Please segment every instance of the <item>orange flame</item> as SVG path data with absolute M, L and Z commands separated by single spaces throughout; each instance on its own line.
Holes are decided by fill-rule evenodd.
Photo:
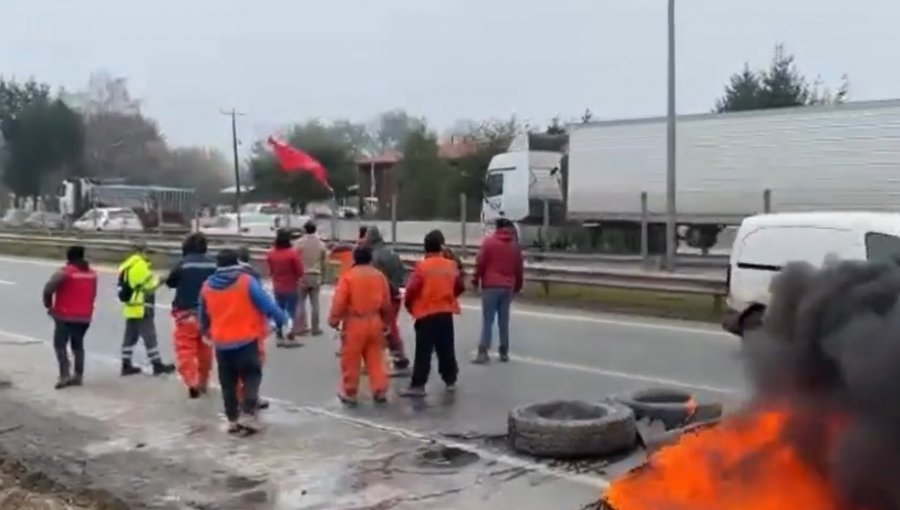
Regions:
M 616 510 L 851 510 L 841 505 L 827 477 L 802 459 L 786 436 L 786 429 L 792 416 L 791 412 L 779 409 L 750 412 L 743 416 L 729 418 L 717 426 L 684 436 L 678 443 L 660 450 L 651 457 L 647 465 L 614 482 L 608 490 L 605 499 L 609 506 Z M 842 421 L 829 419 L 826 443 L 832 443 Z

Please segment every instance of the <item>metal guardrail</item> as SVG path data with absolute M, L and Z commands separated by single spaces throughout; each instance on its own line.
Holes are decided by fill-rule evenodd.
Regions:
M 719 298 L 727 292 L 724 275 L 715 276 L 679 273 L 666 273 L 648 270 L 633 270 L 596 267 L 574 267 L 566 265 L 527 262 L 525 266 L 525 281 L 545 285 L 560 285 L 587 286 L 713 296 Z M 129 249 L 128 241 L 121 239 L 88 238 L 0 233 L 0 244 L 9 243 L 17 246 L 62 248 L 77 242 L 89 249 L 98 249 L 126 253 Z M 180 242 L 146 238 L 147 247 L 154 252 L 175 257 L 181 254 Z M 251 252 L 256 260 L 262 260 L 266 251 L 265 247 L 251 247 Z M 402 253 L 401 257 L 408 266 L 414 264 L 420 257 Z M 216 238 L 211 249 L 231 245 Z M 469 272 L 472 268 L 472 260 L 463 260 L 464 265 Z
M 620 255 L 591 253 L 547 252 L 531 249 L 524 249 L 525 260 L 543 263 L 577 263 L 603 265 L 623 265 L 655 267 L 661 267 L 661 256 L 655 257 L 651 256 L 649 260 L 645 260 L 639 255 Z M 175 230 L 164 230 L 159 232 L 121 231 L 87 231 L 71 230 L 67 231 L 46 229 L 0 229 L 0 234 L 28 236 L 57 236 L 82 239 L 130 239 L 139 238 L 147 240 L 164 240 L 178 243 L 187 233 L 187 229 Z M 684 268 L 725 269 L 728 264 L 728 255 L 714 254 L 707 255 L 687 254 L 679 254 L 678 264 Z M 255 247 L 271 246 L 272 238 L 252 236 L 209 235 L 210 239 L 222 244 L 243 245 Z M 403 243 L 391 244 L 398 253 L 420 253 L 422 248 L 421 244 Z M 463 251 L 460 246 L 450 246 L 459 251 L 461 257 L 474 256 L 478 247 L 467 246 Z

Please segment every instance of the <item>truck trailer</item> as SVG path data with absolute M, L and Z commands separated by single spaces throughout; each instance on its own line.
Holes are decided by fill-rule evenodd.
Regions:
M 739 224 L 744 217 L 763 212 L 767 206 L 778 212 L 821 211 L 900 211 L 900 99 L 830 105 L 785 108 L 736 113 L 685 115 L 678 117 L 676 149 L 676 205 L 680 236 L 691 246 L 704 249 L 714 245 L 719 232 L 726 226 Z M 638 237 L 644 212 L 641 196 L 646 193 L 646 217 L 650 224 L 651 247 L 663 250 L 666 215 L 666 118 L 646 118 L 570 125 L 566 142 L 557 141 L 558 150 L 535 150 L 528 142 L 538 142 L 548 135 L 520 134 L 507 152 L 494 157 L 488 169 L 482 219 L 487 222 L 501 214 L 524 225 L 543 223 L 546 210 L 552 225 L 575 224 L 602 232 L 616 231 Z M 559 186 L 555 194 L 547 189 L 550 183 Z
M 57 195 L 60 213 L 73 222 L 92 208 L 105 207 L 119 207 L 131 209 L 140 217 L 143 227 L 147 229 L 156 228 L 161 224 L 188 227 L 197 209 L 196 194 L 194 189 L 154 186 L 126 185 L 123 179 L 98 180 L 87 178 L 69 178 L 61 182 Z

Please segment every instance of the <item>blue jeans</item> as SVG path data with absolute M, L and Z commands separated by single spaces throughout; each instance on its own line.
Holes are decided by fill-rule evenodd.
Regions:
M 284 311 L 292 321 L 295 317 L 299 299 L 299 292 L 294 292 L 292 293 L 275 293 L 275 298 L 276 304 L 280 310 Z
M 481 297 L 483 318 L 481 338 L 479 350 L 486 352 L 491 349 L 494 320 L 496 316 L 499 332 L 499 349 L 501 353 L 508 353 L 509 345 L 509 331 L 510 309 L 513 296 L 513 291 L 509 288 L 484 288 L 481 292 Z

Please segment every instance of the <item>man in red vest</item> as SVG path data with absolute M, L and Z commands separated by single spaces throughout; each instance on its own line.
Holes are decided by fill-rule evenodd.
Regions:
M 75 245 L 67 249 L 67 263 L 51 277 L 44 287 L 43 302 L 46 309 L 55 322 L 53 343 L 59 367 L 59 379 L 55 387 L 61 389 L 82 384 L 84 368 L 84 337 L 91 323 L 97 291 L 97 274 L 90 267 L 86 260 L 84 247 Z M 70 372 L 69 348 L 70 346 L 74 357 L 74 375 Z
M 261 428 L 258 418 L 260 385 L 262 380 L 262 364 L 260 358 L 259 343 L 265 341 L 269 332 L 269 319 L 274 320 L 277 327 L 282 328 L 288 319 L 265 291 L 259 281 L 247 274 L 240 265 L 237 251 L 225 249 L 217 255 L 217 270 L 205 283 L 201 291 L 199 316 L 202 334 L 211 341 L 215 349 L 219 378 L 226 416 L 229 422 L 228 433 L 237 434 L 258 432 Z M 242 399 L 238 398 L 238 381 L 243 384 Z

